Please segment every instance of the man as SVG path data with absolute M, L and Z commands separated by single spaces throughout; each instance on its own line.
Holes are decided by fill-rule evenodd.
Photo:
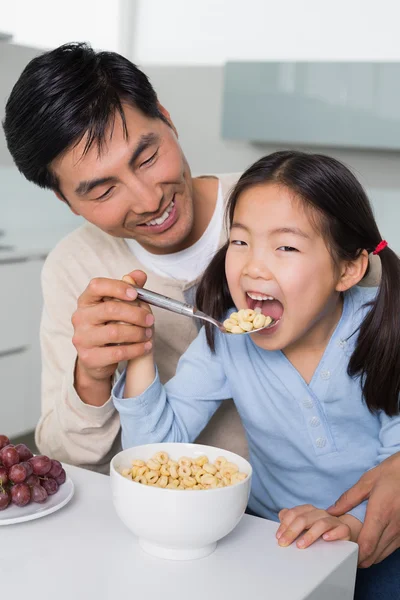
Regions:
M 41 330 L 43 372 L 42 415 L 36 431 L 37 444 L 41 451 L 61 460 L 105 471 L 119 444 L 119 421 L 110 400 L 110 392 L 117 368 L 134 355 L 148 351 L 150 344 L 154 344 L 159 371 L 164 382 L 173 375 L 179 357 L 197 333 L 194 321 L 154 308 L 157 335 L 153 341 L 153 319 L 141 306 L 132 303 L 136 296 L 133 289 L 120 278 L 129 272 L 139 286 L 144 284 L 143 270 L 148 274 L 146 287 L 177 299 L 192 302 L 197 281 L 216 249 L 225 239 L 223 220 L 224 205 L 235 176 L 192 178 L 168 112 L 160 105 L 147 77 L 126 59 L 114 53 L 96 53 L 84 44 L 70 44 L 33 59 L 21 75 L 8 100 L 4 125 L 8 146 L 17 166 L 28 180 L 50 189 L 76 213 L 85 218 L 87 223 L 60 242 L 47 258 L 42 277 L 44 306 Z M 233 405 L 227 401 L 205 433 L 205 441 L 244 454 L 246 450 L 243 432 Z M 366 494 L 376 497 L 371 522 L 382 514 L 382 506 L 392 499 L 392 487 L 400 498 L 400 482 L 393 488 L 400 465 L 400 455 L 377 468 L 377 480 L 366 486 Z M 384 526 L 366 527 L 367 542 L 372 534 L 377 538 L 368 555 L 374 559 L 382 558 L 387 544 L 400 543 L 399 523 L 390 542 L 384 537 L 376 545 Z M 380 493 L 379 481 L 385 481 L 385 494 Z M 393 515 L 399 519 L 400 507 L 397 503 Z M 356 495 L 364 489 L 361 483 L 355 490 Z

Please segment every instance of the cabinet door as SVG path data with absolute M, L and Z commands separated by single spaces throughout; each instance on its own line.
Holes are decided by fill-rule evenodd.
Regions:
M 1 284 L 0 305 L 0 433 L 15 436 L 35 428 L 40 415 L 41 393 L 41 370 L 39 330 L 42 301 L 40 282 L 40 275 L 43 263 L 42 259 L 0 261 L 0 280 Z
M 36 289 L 32 290 L 32 279 L 31 274 L 32 266 L 32 262 L 25 259 L 16 258 L 5 261 L 0 260 L 0 282 L 1 287 L 0 302 L 0 352 L 8 351 L 29 344 L 31 327 L 30 318 L 30 305 L 33 296 L 37 293 Z
M 29 346 L 23 346 L 9 351 L 0 353 L 0 433 L 4 434 L 10 437 L 18 435 L 27 431 L 25 420 L 25 406 L 26 396 L 29 386 L 27 382 L 30 377 L 29 370 Z

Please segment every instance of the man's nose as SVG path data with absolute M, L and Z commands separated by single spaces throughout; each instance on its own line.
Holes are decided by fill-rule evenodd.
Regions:
M 158 186 L 149 184 L 145 182 L 141 181 L 136 178 L 132 178 L 129 182 L 128 186 L 130 197 L 131 208 L 135 213 L 143 215 L 149 214 L 150 215 L 156 213 L 160 208 L 163 198 L 163 191 Z

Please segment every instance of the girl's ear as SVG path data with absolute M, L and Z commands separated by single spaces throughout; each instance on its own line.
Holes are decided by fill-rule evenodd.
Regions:
M 364 276 L 368 266 L 368 252 L 364 249 L 356 259 L 352 261 L 342 261 L 340 276 L 336 286 L 336 291 L 343 292 L 358 284 Z

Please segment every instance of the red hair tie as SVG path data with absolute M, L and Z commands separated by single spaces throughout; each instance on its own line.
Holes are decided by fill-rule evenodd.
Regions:
M 373 255 L 377 255 L 380 252 L 385 248 L 389 245 L 388 244 L 386 240 L 380 240 L 382 241 L 378 244 L 373 252 Z

